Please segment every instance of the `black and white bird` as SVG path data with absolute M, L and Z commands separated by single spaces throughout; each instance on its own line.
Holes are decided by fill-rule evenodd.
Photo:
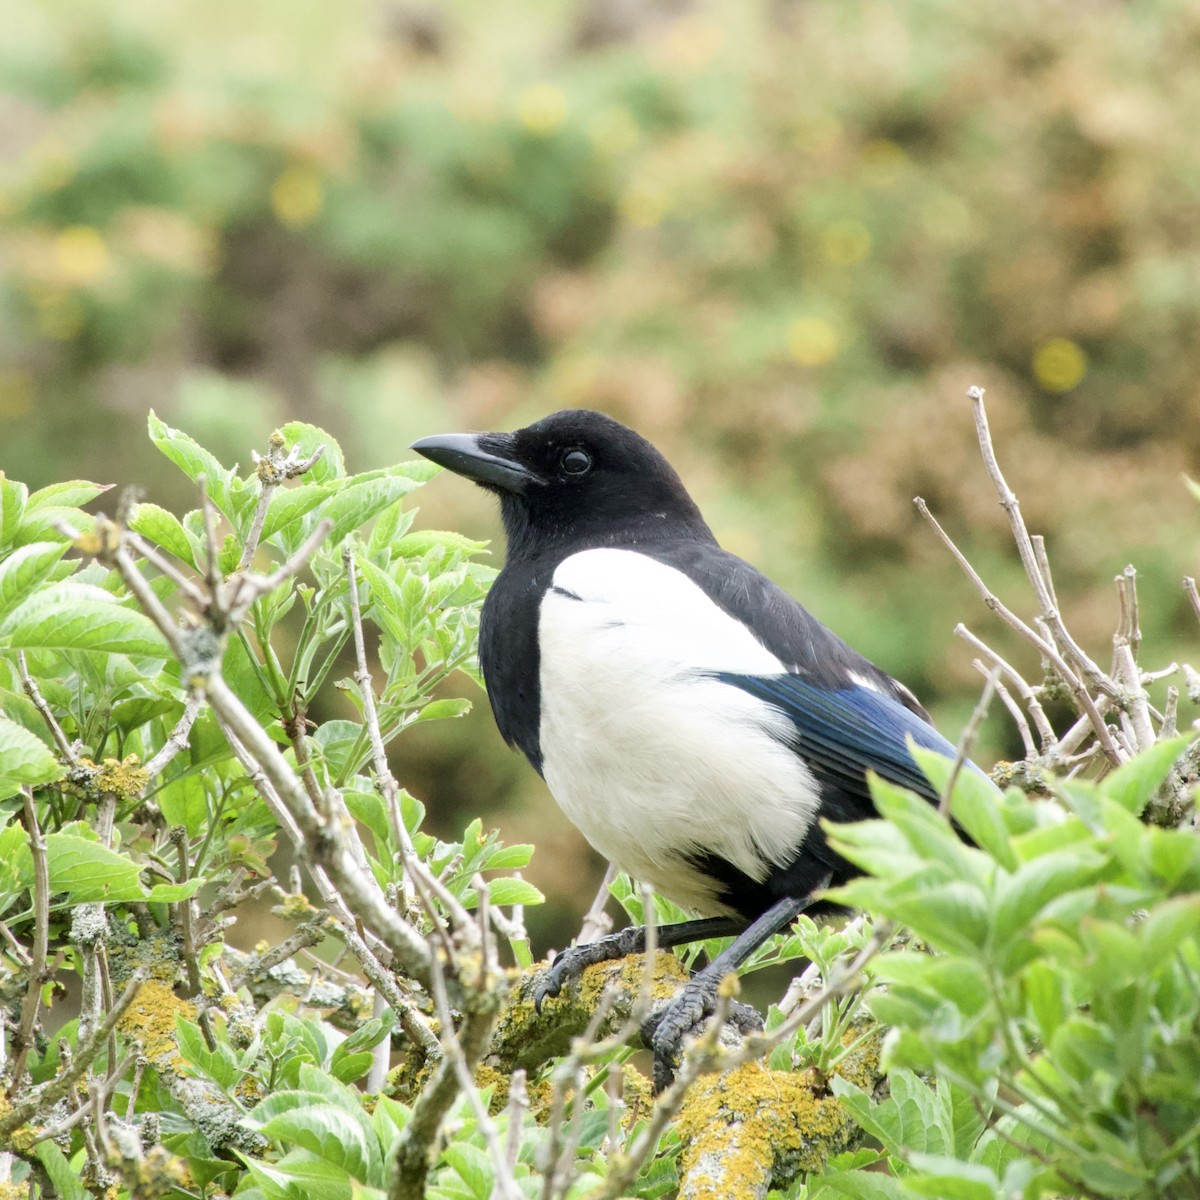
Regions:
M 869 769 L 936 802 L 937 796 L 911 756 L 907 741 L 954 756 L 911 691 L 855 651 L 752 565 L 722 549 L 675 471 L 648 440 L 602 413 L 568 409 L 511 433 L 454 434 L 424 438 L 412 447 L 424 456 L 498 494 L 507 538 L 507 560 L 483 605 L 479 658 L 495 720 L 506 742 L 522 750 L 568 816 L 602 856 L 699 918 L 657 931 L 659 946 L 733 934 L 735 941 L 679 993 L 648 1034 L 660 1087 L 669 1077 L 682 1037 L 712 1010 L 719 980 L 804 910 L 817 907 L 822 889 L 847 880 L 855 870 L 829 847 L 819 820 L 848 821 L 875 815 L 865 776 Z M 643 931 L 635 928 L 560 954 L 539 987 L 538 1004 L 588 964 L 643 950 Z

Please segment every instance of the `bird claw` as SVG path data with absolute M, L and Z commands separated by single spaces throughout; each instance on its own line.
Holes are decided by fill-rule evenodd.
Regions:
M 558 997 L 564 985 L 570 978 L 578 976 L 588 964 L 586 961 L 576 962 L 571 953 L 581 947 L 572 947 L 557 954 L 552 964 L 540 977 L 534 989 L 533 1000 L 535 1011 L 540 1015 L 542 1006 L 546 999 Z
M 677 1066 L 681 1060 L 685 1038 L 699 1032 L 702 1025 L 715 1011 L 719 978 L 705 978 L 701 975 L 691 979 L 666 1006 L 651 1014 L 640 1028 L 643 1041 L 654 1054 L 653 1076 L 655 1094 L 670 1086 Z M 743 1034 L 763 1029 L 762 1016 L 752 1007 L 737 1001 L 730 1001 L 727 1021 Z
M 629 930 L 602 938 L 596 941 L 566 948 L 558 953 L 549 968 L 543 973 L 534 989 L 533 1000 L 535 1011 L 540 1014 L 544 1000 L 558 996 L 567 982 L 579 977 L 586 968 L 597 963 L 616 960 L 636 951 L 637 947 L 634 936 L 639 930 Z

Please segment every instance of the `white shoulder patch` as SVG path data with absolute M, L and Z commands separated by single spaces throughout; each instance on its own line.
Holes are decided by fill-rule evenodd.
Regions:
M 587 604 L 587 612 L 564 613 L 566 620 L 591 625 L 601 622 L 614 622 L 660 639 L 660 653 L 677 655 L 680 663 L 693 670 L 722 671 L 749 674 L 774 674 L 786 669 L 743 624 L 719 608 L 683 572 L 629 549 L 592 549 L 568 557 L 556 568 L 552 583 Z
M 539 619 L 541 715 L 540 734 L 545 780 L 564 811 L 603 855 L 679 904 L 705 916 L 730 911 L 689 858 L 715 854 L 759 882 L 794 856 L 814 820 L 820 791 L 804 761 L 786 744 L 790 723 L 777 709 L 712 676 L 718 672 L 777 675 L 786 669 L 741 623 L 720 609 L 683 573 L 631 550 L 597 549 L 573 555 L 560 564 L 542 602 Z

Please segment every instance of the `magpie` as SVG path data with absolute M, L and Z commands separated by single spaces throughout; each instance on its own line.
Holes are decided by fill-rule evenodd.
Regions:
M 935 802 L 938 797 L 912 757 L 907 740 L 952 757 L 955 752 L 910 690 L 859 654 L 756 568 L 721 547 L 676 472 L 649 441 L 606 414 L 566 409 L 511 433 L 449 434 L 419 439 L 412 449 L 498 495 L 507 543 L 506 561 L 483 606 L 478 646 L 481 669 L 498 730 L 542 775 L 559 805 L 598 852 L 696 917 L 657 931 L 660 947 L 734 934 L 733 943 L 692 979 L 647 1029 L 659 1088 L 669 1081 L 683 1037 L 713 1010 L 719 981 L 801 913 L 829 908 L 820 893 L 851 878 L 856 870 L 829 847 L 821 821 L 854 821 L 875 815 L 866 779 L 868 769 Z M 559 954 L 537 988 L 537 1006 L 589 964 L 645 950 L 644 929 L 633 928 Z

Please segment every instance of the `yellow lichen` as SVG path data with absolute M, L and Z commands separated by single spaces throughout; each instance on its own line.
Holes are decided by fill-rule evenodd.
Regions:
M 29 1194 L 29 1184 L 27 1180 L 16 1184 L 10 1182 L 0 1183 L 0 1200 L 26 1200 Z
M 128 801 L 139 797 L 149 782 L 149 777 L 137 754 L 130 754 L 124 759 L 107 758 L 100 764 L 83 755 L 69 772 L 61 787 L 63 791 L 94 803 L 105 795 L 114 795 L 121 801 Z
M 680 984 L 687 981 L 689 973 L 685 965 L 676 956 L 665 951 L 659 951 L 654 964 L 651 985 L 651 995 L 654 1002 L 668 1001 L 675 995 Z M 589 1012 L 593 1012 L 607 988 L 614 982 L 611 963 L 599 963 L 584 969 L 579 981 L 580 1006 Z M 622 960 L 616 981 L 619 994 L 636 998 L 646 969 L 645 955 L 630 955 Z
M 793 1165 L 797 1172 L 811 1172 L 821 1169 L 829 1156 L 847 1148 L 857 1128 L 841 1102 L 825 1089 L 814 1070 L 797 1073 L 770 1070 L 759 1062 L 750 1062 L 722 1075 L 701 1079 L 690 1092 L 679 1114 L 678 1129 L 684 1147 L 680 1165 L 685 1175 L 707 1155 L 720 1164 L 719 1178 L 713 1178 L 711 1190 L 706 1190 L 704 1177 L 692 1179 L 692 1195 L 711 1195 L 714 1200 L 728 1200 L 759 1193 L 782 1159 Z
M 179 998 L 162 981 L 150 980 L 141 985 L 133 1001 L 121 1018 L 118 1027 L 121 1033 L 139 1042 L 147 1058 L 156 1069 L 178 1072 L 184 1063 L 178 1052 L 176 1034 L 176 1017 L 195 1022 L 198 1012 L 192 1004 Z
M 115 936 L 109 941 L 108 952 L 114 982 L 123 983 L 139 968 L 147 972 L 150 978 L 166 984 L 173 984 L 181 976 L 181 967 L 178 945 L 174 937 L 168 934 L 142 938 L 131 936 Z
M 285 894 L 280 904 L 272 907 L 272 912 L 285 919 L 295 921 L 304 920 L 316 914 L 318 910 L 302 892 Z

